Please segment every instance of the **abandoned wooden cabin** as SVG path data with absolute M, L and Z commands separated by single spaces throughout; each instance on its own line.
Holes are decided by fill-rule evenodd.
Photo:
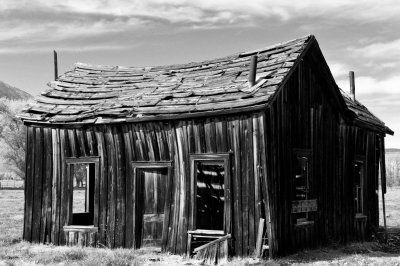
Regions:
M 21 116 L 27 128 L 25 205 L 23 238 L 28 241 L 61 245 L 75 243 L 112 247 L 140 248 L 146 246 L 157 246 L 166 251 L 181 254 L 197 252 L 203 244 L 217 240 L 222 252 L 246 257 L 267 248 L 269 256 L 284 255 L 305 247 L 315 247 L 334 241 L 342 242 L 367 239 L 378 226 L 378 176 L 381 169 L 383 189 L 385 193 L 384 136 L 393 132 L 350 94 L 343 92 L 336 84 L 314 36 L 311 35 L 270 47 L 203 62 L 155 67 L 114 67 L 79 64 L 47 85 L 51 87 L 34 101 Z

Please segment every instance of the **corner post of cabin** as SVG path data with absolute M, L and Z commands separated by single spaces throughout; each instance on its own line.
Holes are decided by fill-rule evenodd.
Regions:
M 380 171 L 381 177 L 381 186 L 382 206 L 383 216 L 384 226 L 384 231 L 385 241 L 387 241 L 387 232 L 386 215 L 385 204 L 386 184 L 386 174 L 385 155 L 385 154 L 384 133 L 380 137 L 380 160 L 381 168 L 380 166 L 381 172 Z

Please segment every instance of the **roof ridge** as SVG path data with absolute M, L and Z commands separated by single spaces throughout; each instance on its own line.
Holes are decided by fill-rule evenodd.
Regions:
M 303 41 L 305 42 L 308 41 L 315 36 L 311 34 L 306 35 L 306 36 L 294 39 L 288 41 L 282 42 L 268 46 L 261 48 L 256 49 L 251 51 L 246 51 L 239 53 L 239 56 L 242 57 L 264 52 L 275 49 L 279 47 L 289 45 L 287 44 Z
M 206 63 L 210 63 L 223 60 L 227 60 L 238 57 L 243 57 L 258 53 L 263 53 L 289 44 L 298 42 L 307 43 L 315 35 L 310 34 L 306 35 L 306 36 L 275 44 L 254 50 L 246 51 L 235 53 L 225 56 L 220 57 L 213 59 L 204 60 L 200 61 L 183 63 L 164 65 L 144 66 L 132 66 L 110 65 L 104 65 L 92 64 L 80 62 L 76 62 L 74 65 L 75 68 L 91 69 L 96 70 L 114 70 L 123 71 L 148 70 L 156 69 L 160 68 L 164 69 L 169 68 L 176 68 L 188 66 L 193 65 L 192 67 Z

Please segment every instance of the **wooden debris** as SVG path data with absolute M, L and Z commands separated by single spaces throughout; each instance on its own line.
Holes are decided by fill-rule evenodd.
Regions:
M 213 241 L 199 247 L 193 250 L 195 251 L 192 252 L 196 253 L 195 258 L 202 261 L 204 263 L 208 265 L 217 265 L 226 264 L 228 259 L 228 241 L 231 237 L 230 233 L 227 235 L 219 238 Z

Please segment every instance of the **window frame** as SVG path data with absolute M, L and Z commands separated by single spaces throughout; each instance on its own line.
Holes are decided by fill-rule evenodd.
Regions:
M 70 190 L 69 207 L 69 211 L 70 215 L 69 218 L 68 225 L 82 225 L 74 220 L 79 216 L 89 216 L 89 218 L 77 218 L 80 219 L 90 219 L 93 221 L 90 223 L 88 222 L 89 225 L 97 226 L 98 212 L 98 205 L 97 203 L 98 197 L 95 196 L 98 195 L 98 188 L 97 184 L 99 179 L 100 163 L 100 156 L 88 156 L 84 157 L 65 157 L 65 163 L 67 170 L 67 176 L 69 183 Z M 73 179 L 71 170 L 71 166 L 76 164 L 94 164 L 94 174 L 92 182 L 90 180 L 90 175 L 87 176 L 87 183 L 86 185 L 88 190 L 89 198 L 85 204 L 89 205 L 84 208 L 89 210 L 85 212 L 73 213 Z M 92 201 L 92 203 L 89 202 Z
M 303 157 L 307 158 L 308 162 L 306 182 L 307 190 L 306 199 L 300 200 L 295 199 L 296 197 L 296 189 L 295 178 L 296 174 L 294 170 L 291 177 L 293 181 L 292 203 L 292 207 L 291 212 L 293 216 L 297 216 L 300 213 L 305 213 L 305 218 L 295 218 L 294 226 L 299 227 L 313 225 L 314 221 L 310 220 L 309 213 L 317 211 L 317 200 L 312 197 L 312 182 L 313 176 L 312 172 L 313 166 L 313 153 L 311 149 L 293 149 L 293 161 L 292 166 L 295 170 L 299 157 Z
M 193 231 L 199 231 L 219 233 L 229 233 L 230 228 L 231 216 L 231 197 L 230 193 L 231 187 L 231 153 L 206 153 L 202 154 L 190 154 L 190 173 L 191 189 L 190 193 L 192 205 L 191 207 L 190 220 L 189 228 Z M 218 161 L 222 161 L 224 166 L 225 173 L 224 180 L 224 203 L 223 226 L 223 230 L 213 230 L 197 228 L 196 222 L 197 207 L 197 202 L 196 198 L 197 192 L 197 177 L 195 172 L 196 168 L 196 162 L 207 161 L 207 162 Z
M 364 190 L 365 182 L 366 160 L 365 156 L 360 155 L 356 155 L 355 159 L 354 160 L 353 181 L 353 186 L 354 190 L 353 191 L 354 195 L 354 200 L 356 200 L 356 191 L 355 193 L 356 187 L 355 177 L 356 173 L 356 163 L 360 164 L 360 188 L 361 194 L 358 196 L 360 196 L 358 200 L 360 201 L 361 212 L 357 211 L 357 206 L 354 211 L 356 217 L 361 217 L 361 218 L 365 217 L 364 210 Z

